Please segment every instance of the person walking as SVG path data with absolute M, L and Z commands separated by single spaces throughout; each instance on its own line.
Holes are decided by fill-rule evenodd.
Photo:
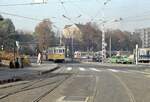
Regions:
M 37 64 L 39 64 L 40 65 L 42 61 L 41 60 L 41 56 L 42 56 L 40 52 L 38 53 Z

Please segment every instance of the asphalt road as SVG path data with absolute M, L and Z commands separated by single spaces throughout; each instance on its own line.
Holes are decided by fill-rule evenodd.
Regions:
M 52 73 L 47 73 L 46 75 L 40 76 L 36 78 L 33 80 L 29 80 L 11 84 L 0 86 L 0 102 L 150 102 L 150 75 L 139 70 L 136 67 L 134 71 L 133 68 L 129 69 L 131 68 L 126 67 L 122 68 L 121 66 L 115 68 L 115 67 L 111 68 L 111 67 L 88 64 L 60 64 L 61 68 L 57 70 Z

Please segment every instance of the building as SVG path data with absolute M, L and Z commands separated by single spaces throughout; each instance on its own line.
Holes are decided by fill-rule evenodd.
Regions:
M 73 38 L 79 40 L 80 40 L 82 36 L 81 37 L 82 34 L 80 28 L 75 24 L 71 25 L 66 25 L 63 30 L 63 36 L 66 38 Z
M 137 29 L 136 28 L 135 33 L 139 34 L 140 37 L 142 41 L 142 48 L 150 48 L 150 28 L 146 28 L 142 29 Z

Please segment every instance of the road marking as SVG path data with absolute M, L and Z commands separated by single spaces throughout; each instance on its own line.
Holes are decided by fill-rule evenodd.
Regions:
M 63 96 L 59 98 L 56 102 L 88 102 L 89 98 L 90 97 L 82 96 Z
M 85 78 L 93 78 L 95 76 L 91 75 L 76 75 L 76 77 Z
M 113 69 L 108 69 L 109 71 L 116 72 L 121 72 L 119 70 Z
M 67 69 L 68 71 L 72 70 L 72 67 L 68 67 Z
M 150 75 L 150 73 L 141 71 L 131 71 L 129 71 L 133 73 L 134 72 L 134 73 L 138 73 Z
M 80 72 L 81 71 L 85 71 L 85 68 L 79 67 Z
M 121 78 L 117 75 L 111 72 L 109 73 L 111 74 L 115 77 L 117 78 L 115 79 L 119 79 L 118 80 L 123 86 L 126 90 L 127 92 L 128 97 L 130 98 L 130 102 L 136 102 L 136 101 L 132 92 L 131 91 Z
M 132 72 L 122 70 L 110 69 L 106 69 L 112 72 L 118 73 L 117 72 L 127 73 L 131 73 Z
M 97 71 L 97 72 L 101 72 L 102 71 L 95 68 L 90 68 L 90 70 Z

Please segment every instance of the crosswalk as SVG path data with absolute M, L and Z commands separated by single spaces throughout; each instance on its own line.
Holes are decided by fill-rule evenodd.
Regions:
M 82 67 L 79 67 L 79 70 L 82 71 L 86 71 L 86 69 Z
M 77 70 L 83 72 L 89 71 L 98 72 L 108 71 L 116 73 L 121 73 L 119 72 L 124 73 L 136 73 L 136 71 L 125 70 L 115 69 L 108 69 L 96 68 L 92 68 L 78 67 L 66 67 L 65 69 L 68 71 Z
M 89 71 L 101 72 L 104 71 L 103 69 L 91 68 L 78 67 L 75 68 L 71 67 L 67 67 L 65 68 L 67 71 L 78 70 L 82 72 Z
M 101 72 L 102 70 L 94 68 L 89 68 L 79 67 L 75 68 L 71 67 L 67 67 L 66 70 L 69 71 L 74 70 L 78 70 L 83 72 L 88 71 L 92 71 Z
M 68 71 L 72 70 L 72 67 L 68 67 L 67 69 Z
M 90 70 L 98 72 L 101 72 L 103 70 L 99 70 L 95 68 L 90 68 Z

